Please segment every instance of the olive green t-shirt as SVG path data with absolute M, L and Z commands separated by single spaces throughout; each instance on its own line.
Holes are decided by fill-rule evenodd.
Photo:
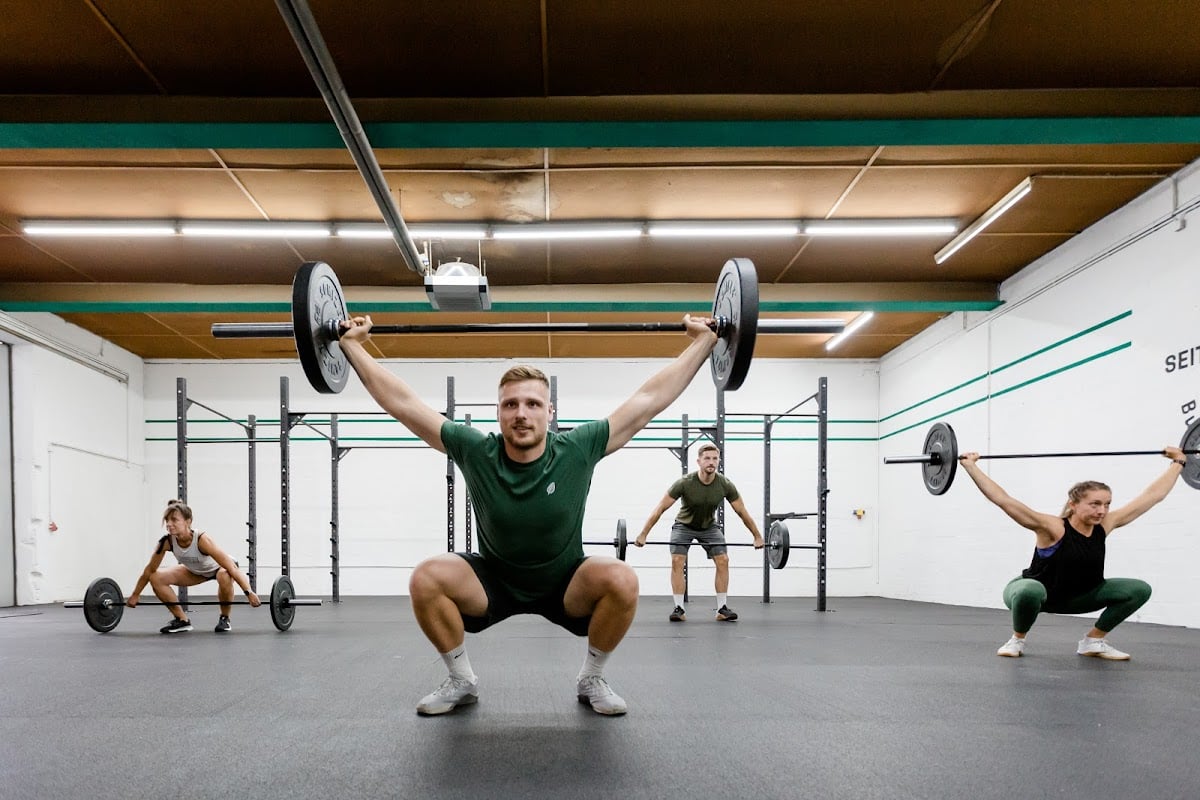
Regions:
M 717 510 L 725 499 L 734 502 L 740 497 L 735 485 L 722 474 L 716 473 L 711 484 L 705 485 L 700 479 L 698 473 L 692 472 L 673 483 L 668 491 L 670 497 L 681 500 L 681 507 L 676 517 L 676 522 L 683 524 L 693 530 L 702 531 L 711 527 L 714 523 Z
M 546 450 L 540 458 L 528 464 L 515 463 L 506 454 L 502 438 L 495 433 L 487 434 L 468 426 L 446 421 L 441 428 L 442 443 L 465 477 L 477 518 L 479 553 L 492 564 L 518 599 L 535 600 L 557 585 L 566 571 L 583 557 L 582 536 L 583 519 L 594 468 L 604 456 L 610 434 L 607 419 L 583 424 L 565 433 L 547 432 Z

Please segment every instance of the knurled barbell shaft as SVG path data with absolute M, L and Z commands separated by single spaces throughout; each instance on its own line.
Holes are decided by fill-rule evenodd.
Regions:
M 1024 454 L 986 454 L 978 456 L 979 460 L 1046 458 L 1095 457 L 1113 457 L 1147 455 L 1164 455 L 1164 451 L 1160 450 L 1110 451 L 1048 453 Z M 920 463 L 925 464 L 936 464 L 941 463 L 939 454 L 921 454 L 923 455 L 884 457 L 884 464 Z M 1188 455 L 1199 454 L 1200 450 L 1191 449 L 1181 451 Z
M 167 606 L 214 605 L 251 605 L 245 600 L 232 600 L 228 602 L 216 601 L 195 601 L 166 603 L 159 601 L 139 600 L 138 605 Z M 279 600 L 279 605 L 286 606 L 323 606 L 323 601 L 319 599 L 291 598 L 283 598 Z M 69 601 L 62 604 L 64 608 L 81 608 L 85 606 L 85 601 Z M 105 599 L 101 604 L 105 606 L 116 605 L 111 600 Z M 263 603 L 264 606 L 270 603 Z
M 554 323 L 473 323 L 422 325 L 379 324 L 372 327 L 372 334 L 388 335 L 399 334 L 541 333 L 624 333 L 682 331 L 687 328 L 682 322 L 612 323 L 558 322 Z M 759 319 L 756 329 L 759 334 L 833 334 L 841 332 L 846 323 L 839 319 Z M 291 338 L 294 334 L 293 323 L 214 323 L 211 330 L 213 338 Z M 339 321 L 333 319 L 327 323 L 331 331 L 340 328 Z

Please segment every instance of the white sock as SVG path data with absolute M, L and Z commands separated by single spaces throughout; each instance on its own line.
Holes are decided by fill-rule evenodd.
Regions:
M 448 669 L 450 676 L 463 679 L 473 683 L 477 683 L 477 677 L 473 671 L 466 652 L 465 643 L 449 652 L 440 654 Z
M 717 608 L 718 610 L 723 607 L 727 606 L 727 593 L 717 593 L 716 596 Z
M 598 677 L 602 675 L 603 668 L 610 653 L 601 651 L 594 647 L 589 645 L 585 659 L 577 678 L 577 682 L 587 677 Z
M 673 596 L 674 602 L 677 607 L 684 608 L 684 598 L 683 594 L 674 594 Z

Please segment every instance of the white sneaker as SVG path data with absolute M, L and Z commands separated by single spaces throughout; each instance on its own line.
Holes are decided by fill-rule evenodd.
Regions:
M 1025 639 L 1012 636 L 1008 641 L 997 650 L 996 655 L 1006 657 L 1022 657 L 1025 646 Z
M 1078 643 L 1077 654 L 1085 656 L 1096 657 L 1108 660 L 1124 661 L 1132 658 L 1129 654 L 1118 650 L 1110 645 L 1105 638 L 1096 638 L 1086 637 Z
M 437 715 L 444 714 L 459 706 L 477 703 L 477 682 L 471 682 L 460 677 L 448 676 L 436 690 L 423 698 L 417 706 L 417 713 L 421 715 Z
M 604 678 L 599 676 L 589 676 L 579 680 L 577 686 L 577 696 L 580 703 L 589 703 L 595 712 L 604 715 L 621 715 L 626 713 L 627 709 L 625 701 L 613 691 Z

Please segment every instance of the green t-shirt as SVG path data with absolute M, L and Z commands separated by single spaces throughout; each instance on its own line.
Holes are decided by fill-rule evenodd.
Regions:
M 582 536 L 583 519 L 594 468 L 604 456 L 610 434 L 607 419 L 583 424 L 563 434 L 548 431 L 545 453 L 533 463 L 519 464 L 507 457 L 501 436 L 448 421 L 442 424 L 441 437 L 444 446 L 465 477 L 477 519 L 479 553 L 494 566 L 517 598 L 535 600 L 557 584 L 566 570 L 583 557 Z
M 681 507 L 675 521 L 697 531 L 706 530 L 714 524 L 717 509 L 726 498 L 731 502 L 737 501 L 740 496 L 734 484 L 722 474 L 716 473 L 711 484 L 705 485 L 700 479 L 698 473 L 692 472 L 673 483 L 668 491 L 670 497 L 681 500 Z

